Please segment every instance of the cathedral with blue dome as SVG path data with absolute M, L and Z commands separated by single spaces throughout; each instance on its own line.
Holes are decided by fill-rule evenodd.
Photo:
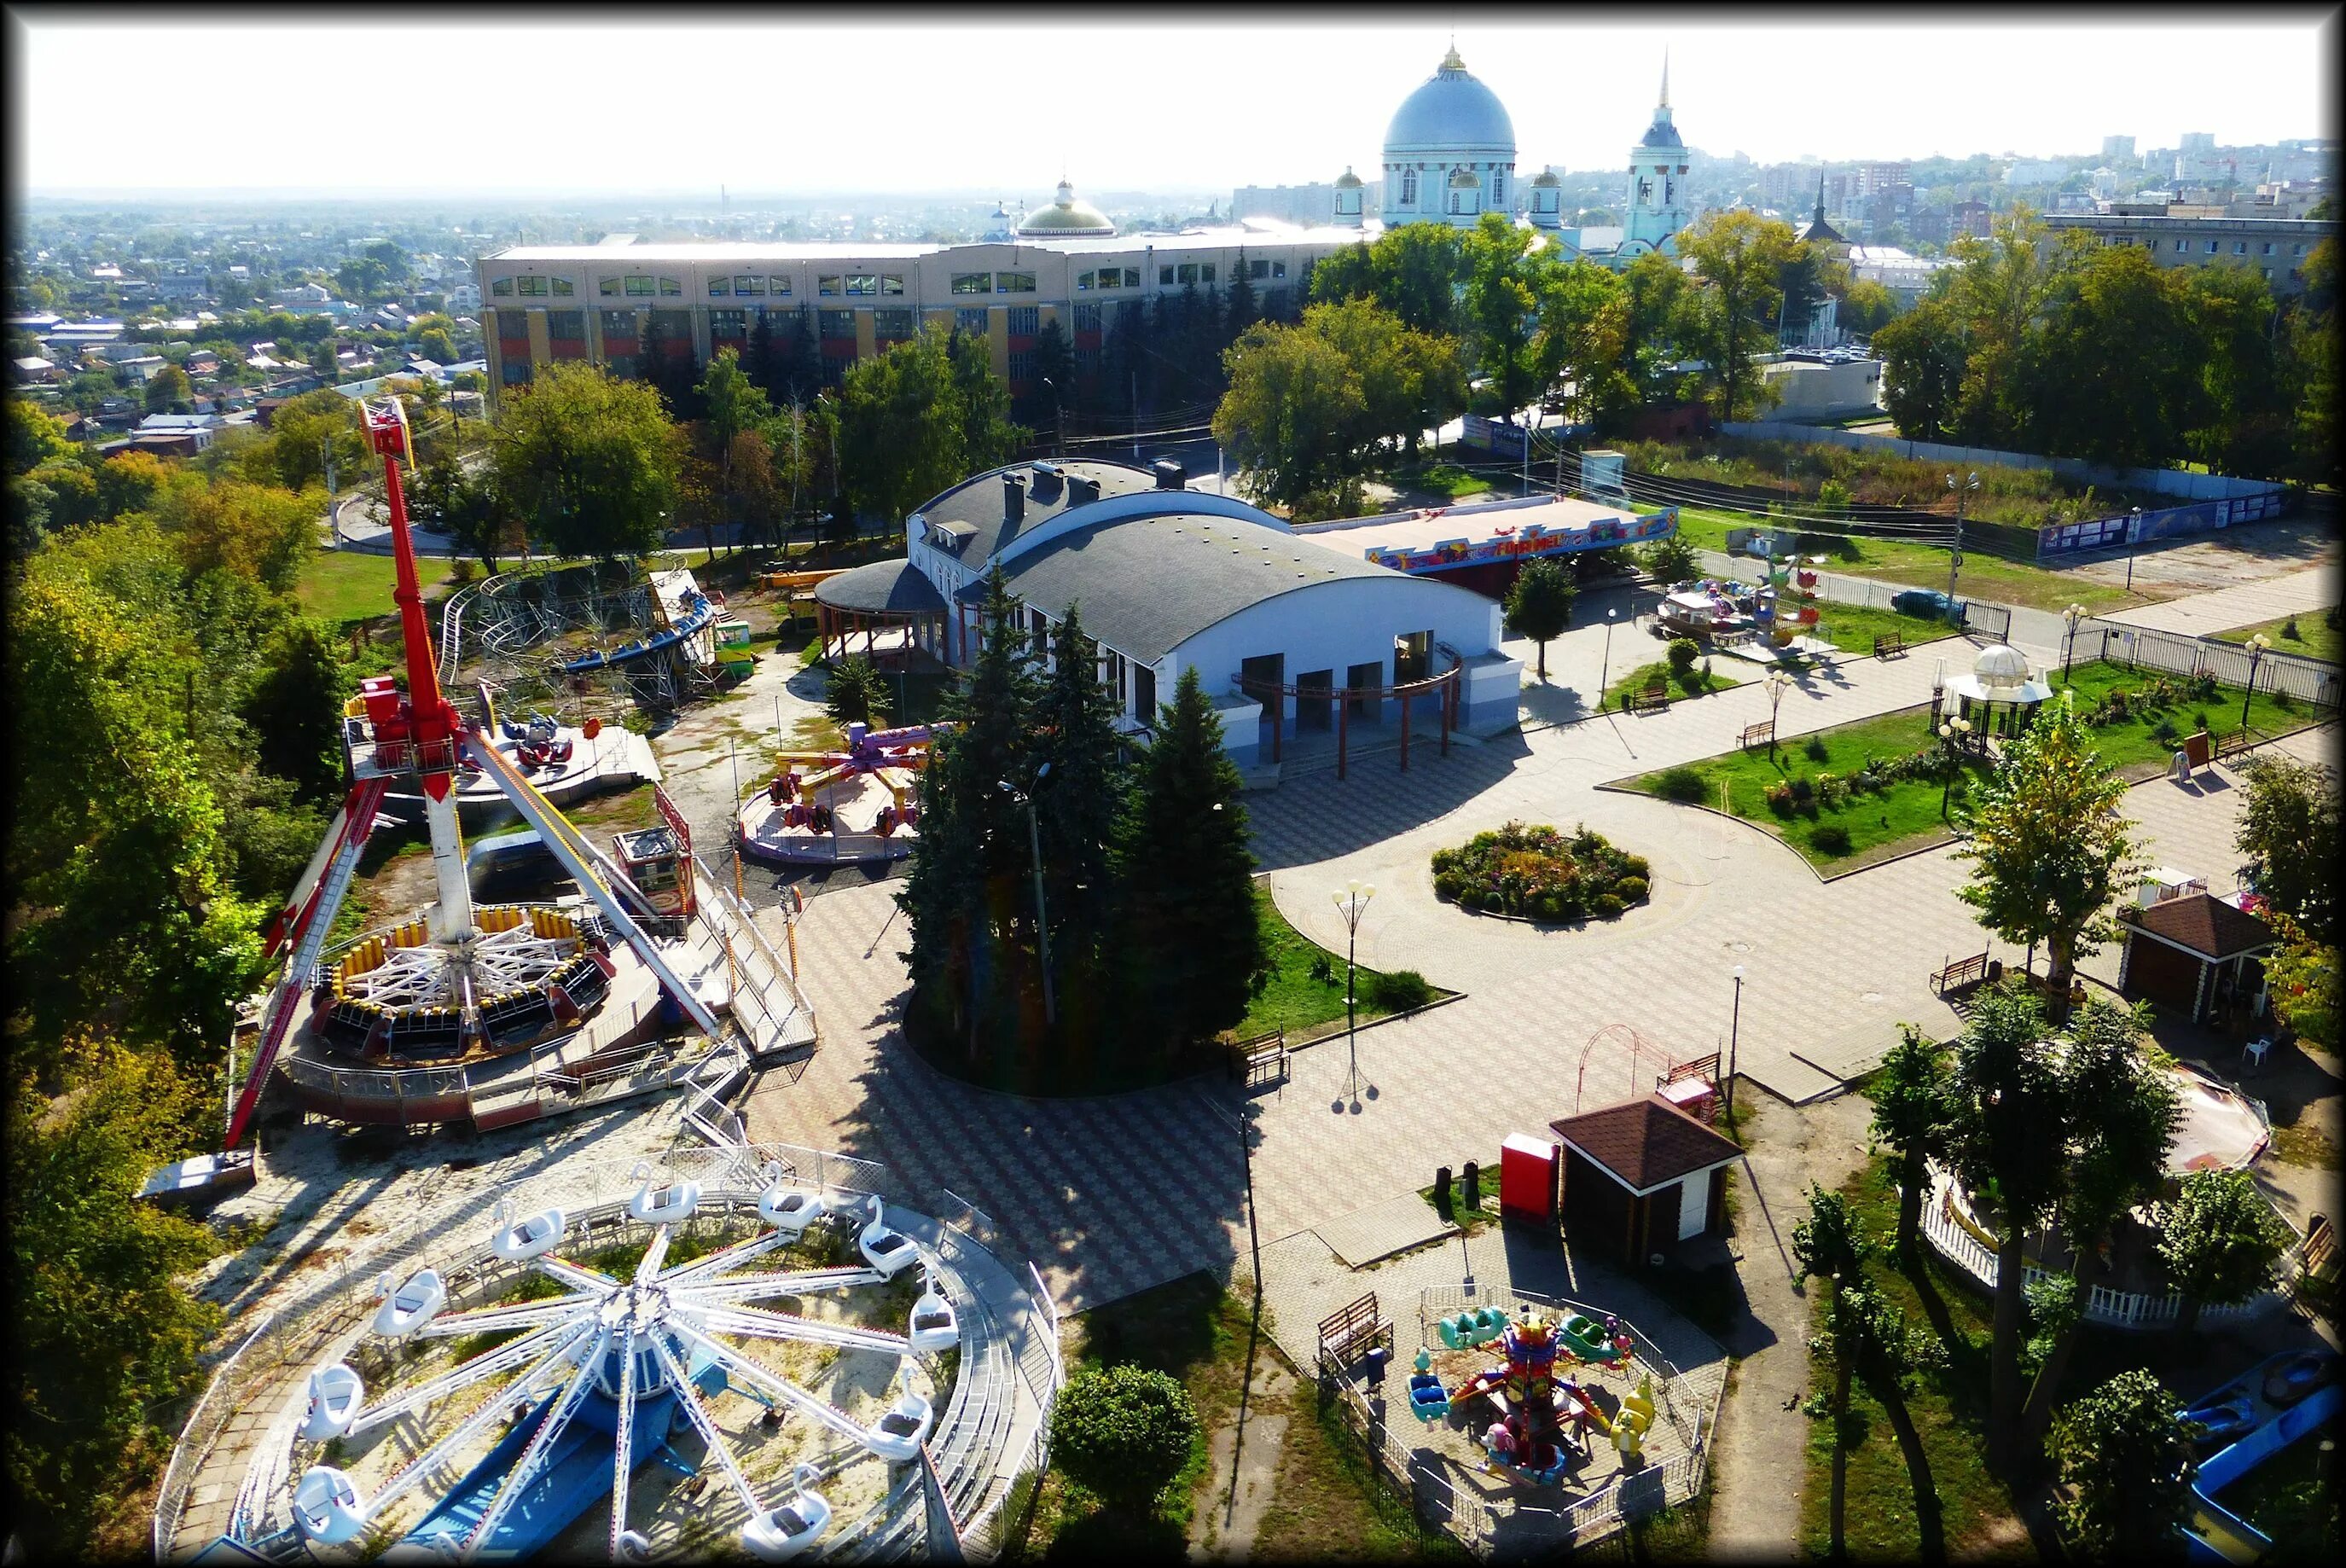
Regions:
M 1672 119 L 1666 58 L 1659 98 L 1649 127 L 1630 152 L 1623 222 L 1618 228 L 1582 229 L 1568 225 L 1561 207 L 1562 183 L 1551 169 L 1519 183 L 1516 172 L 1517 149 L 1512 118 L 1497 95 L 1467 69 L 1454 43 L 1435 73 L 1405 97 L 1389 123 L 1384 140 L 1381 218 L 1385 229 L 1422 220 L 1473 229 L 1485 212 L 1501 212 L 1542 231 L 1567 255 L 1621 266 L 1647 252 L 1676 253 L 1675 237 L 1693 220 L 1688 149 Z M 1370 228 L 1360 178 L 1349 168 L 1336 183 L 1333 220 L 1340 227 Z

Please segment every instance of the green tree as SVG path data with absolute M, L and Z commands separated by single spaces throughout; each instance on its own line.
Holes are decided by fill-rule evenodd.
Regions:
M 1244 779 L 1223 748 L 1221 719 L 1192 667 L 1185 667 L 1141 765 L 1137 790 L 1120 838 L 1118 861 L 1122 921 L 1115 950 L 1131 965 L 1127 1008 L 1136 1032 L 1167 1048 L 1178 1047 L 1232 1027 L 1244 1016 L 1269 961 L 1254 912 L 1247 815 L 1240 800 Z
M 2131 823 L 2119 810 L 2127 788 L 2106 766 L 2089 744 L 2089 731 L 2071 703 L 2049 705 L 2007 748 L 2000 766 L 1980 786 L 1964 820 L 1972 835 L 1955 852 L 1974 872 L 1957 896 L 1979 911 L 1979 921 L 2008 943 L 2045 943 L 2048 957 L 2047 985 L 2055 998 L 2066 995 L 2077 962 L 2116 933 L 2108 905 L 2138 871 Z
M 2330 766 L 2268 751 L 2247 759 L 2242 768 L 2247 789 L 2233 843 L 2255 863 L 2255 887 L 2274 909 L 2335 943 L 2337 930 L 2332 876 L 2339 851 L 2339 799 L 2336 777 Z
M 857 722 L 874 728 L 885 725 L 891 695 L 885 678 L 866 657 L 852 654 L 831 667 L 824 699 L 825 714 L 843 731 L 848 725 Z
M 721 509 L 728 524 L 740 524 L 744 487 L 733 466 L 739 438 L 755 432 L 772 419 L 774 412 L 767 396 L 748 376 L 735 350 L 729 346 L 718 351 L 698 386 L 699 394 L 707 410 L 704 421 L 705 442 L 717 473 Z M 709 553 L 714 554 L 713 533 L 708 539 Z
M 2281 938 L 2280 945 L 2264 957 L 2264 966 L 2276 1017 L 2296 1034 L 2335 1051 L 2339 1041 L 2339 965 L 2337 946 L 2317 941 L 2287 915 L 2275 911 L 2268 917 Z
M 1765 406 L 1764 388 L 1754 372 L 1753 359 L 1772 348 L 1781 295 L 1780 274 L 1800 244 L 1788 224 L 1744 210 L 1711 211 L 1678 237 L 1680 253 L 1691 261 L 1701 286 L 1690 324 L 1720 393 L 1719 402 L 1724 419 L 1739 419 Z
M 1951 1115 L 1947 1051 L 1912 1024 L 1902 1024 L 1900 1040 L 1884 1054 L 1880 1072 L 1869 1092 L 1874 1109 L 1868 1135 L 1876 1143 L 1892 1149 L 1896 1156 L 1894 1170 L 1901 1198 L 1895 1244 L 1899 1257 L 1911 1267 L 1920 1258 L 1918 1237 L 1923 1202 L 1930 1186 L 1928 1162 L 1944 1153 Z
M 2073 1490 L 2073 1498 L 2057 1505 L 2060 1522 L 2071 1543 L 2088 1558 L 2112 1562 L 2138 1562 L 2180 1555 L 2177 1527 L 2188 1521 L 2192 1509 L 2193 1445 L 2178 1417 L 2179 1400 L 2147 1369 L 2124 1370 L 2066 1409 L 2055 1431 L 2053 1449 L 2062 1480 Z
M 1186 1466 L 1200 1440 L 1201 1427 L 1195 1407 L 1180 1384 L 1166 1373 L 1127 1363 L 1105 1367 L 1083 1367 L 1071 1375 L 1059 1394 L 1052 1418 L 1051 1443 L 1054 1459 L 1075 1482 L 1119 1509 L 1145 1514 L 1154 1508 L 1156 1499 Z
M 2032 209 L 2017 202 L 1993 219 L 1988 239 L 1960 238 L 1950 249 L 1961 264 L 1954 271 L 1946 300 L 1964 326 L 1966 349 L 1957 423 L 1952 437 L 1968 444 L 2010 448 L 2026 446 L 2035 427 L 2029 341 L 2042 320 L 2054 282 L 2074 263 L 2076 252 L 2054 245 L 2048 229 Z
M 1535 376 L 1545 397 L 1561 399 L 1568 419 L 1576 423 L 1591 423 L 1630 406 L 1636 400 L 1636 382 L 1621 367 L 1628 341 L 1631 305 L 1627 288 L 1617 274 L 1593 262 L 1576 260 L 1541 270 L 1538 285 L 1538 327 L 1530 350 Z
M 1538 646 L 1537 675 L 1545 683 L 1545 654 L 1548 642 L 1568 627 L 1577 590 L 1569 574 L 1556 558 L 1542 556 L 1525 563 L 1506 592 L 1504 613 L 1506 626 L 1513 634 L 1532 638 Z
M 517 530 L 511 514 L 499 503 L 491 473 L 473 472 L 445 452 L 423 468 L 408 490 L 411 519 L 417 526 L 447 535 L 459 549 L 479 560 L 485 571 L 494 574 Z
M 1957 1045 L 1950 1085 L 1949 1154 L 1957 1177 L 1974 1196 L 1990 1207 L 1998 1241 L 1990 1355 L 1990 1447 L 2002 1457 L 2016 1452 L 2023 1406 L 2021 1356 L 2025 1302 L 2025 1240 L 2055 1208 L 2063 1194 L 2068 1164 L 2064 1084 L 2044 1039 L 2045 1024 L 2037 1000 L 2014 982 L 1981 993 Z
M 262 664 L 240 708 L 257 739 L 260 766 L 295 786 L 300 799 L 311 803 L 324 802 L 340 793 L 344 770 L 341 745 L 342 707 L 355 685 L 321 624 L 305 616 L 287 621 L 266 647 Z
M 1657 585 L 1664 587 L 1693 578 L 1699 572 L 1700 561 L 1695 546 L 1681 535 L 1672 533 L 1644 547 L 1639 556 L 1639 564 Z
M 177 1283 L 220 1249 L 205 1227 L 136 1200 L 148 1169 L 191 1146 L 193 1132 L 218 1111 L 197 1084 L 173 1070 L 168 1059 L 77 1033 L 65 1047 L 72 1092 L 51 1101 L 18 1074 L 8 1120 L 6 1205 L 15 1286 L 13 1403 L 5 1451 L 14 1494 L 11 1528 L 30 1560 L 72 1559 L 97 1553 L 101 1529 L 122 1532 L 122 1513 L 168 1451 L 171 1435 L 158 1419 L 203 1381 L 199 1353 L 222 1320 L 220 1309 Z
M 1234 333 L 1241 331 L 1259 318 L 1260 312 L 1257 298 L 1250 274 L 1250 265 L 1242 244 L 1232 266 L 1228 299 L 1227 320 L 1229 331 Z
M 7 473 L 12 476 L 27 473 L 49 460 L 70 457 L 77 450 L 66 432 L 65 423 L 45 412 L 21 396 L 9 395 L 5 398 L 6 425 Z
M 1791 1251 L 1799 1268 L 1795 1283 L 1812 1278 L 1854 1279 L 1875 1248 L 1856 1215 L 1839 1194 L 1827 1192 L 1812 1181 L 1809 1189 L 1809 1213 L 1794 1225 Z
M 2178 1338 L 2188 1341 L 2205 1307 L 2241 1303 L 2273 1285 L 2273 1268 L 2290 1241 L 2290 1231 L 2246 1170 L 2198 1170 L 2185 1175 L 2175 1200 L 2158 1206 L 2157 1225 L 2158 1258 L 2182 1301 L 2176 1329 Z
M 1034 792 L 1051 926 L 1049 948 L 1055 966 L 1058 1004 L 1066 1031 L 1074 1040 L 1114 1040 L 1113 1020 L 1107 1013 L 1109 977 L 1101 959 L 1118 901 L 1112 856 L 1128 789 L 1114 727 L 1117 702 L 1099 677 L 1100 648 L 1083 630 L 1079 606 L 1072 604 L 1052 635 L 1051 663 L 1035 708 L 1035 756 L 1049 771 L 1038 778 Z
M 148 382 L 144 394 L 145 407 L 149 413 L 183 413 L 190 412 L 193 406 L 193 390 L 186 372 L 178 365 L 168 364 Z
M 1464 242 L 1465 284 L 1463 302 L 1474 366 L 1485 379 L 1495 411 L 1511 420 L 1542 389 L 1533 343 L 1545 269 L 1532 253 L 1533 233 L 1515 227 L 1504 213 L 1485 213 Z
M 1007 463 L 1033 433 L 1012 421 L 1009 388 L 993 370 L 990 349 L 972 336 L 955 331 L 942 334 L 956 399 L 955 410 L 961 440 L 961 460 L 963 473 L 983 472 Z M 889 522 L 902 524 L 903 512 L 890 514 Z
M 1342 351 L 1322 335 L 1302 328 L 1260 323 L 1244 333 L 1226 356 L 1229 384 L 1212 418 L 1213 433 L 1239 465 L 1240 487 L 1258 503 L 1291 508 L 1346 479 L 1355 460 L 1346 435 L 1359 428 L 1367 407 L 1359 377 Z
M 2198 371 L 2198 396 L 2185 403 L 2181 445 L 2189 456 L 2219 473 L 2276 477 L 2288 473 L 2293 452 L 2292 406 L 2295 401 L 2288 341 L 2279 331 L 2280 311 L 2265 280 L 2246 264 L 2187 268 L 2175 274 L 2189 339 L 2188 352 Z
M 1962 417 L 1968 359 L 1965 333 L 1959 317 L 1946 300 L 1927 297 L 1907 313 L 1877 331 L 1872 337 L 1872 351 L 1882 361 L 1883 405 L 1902 435 L 1911 440 L 1943 441 L 1953 434 Z
M 1076 396 L 1074 348 L 1066 331 L 1056 317 L 1045 323 L 1035 338 L 1034 351 L 1034 380 L 1049 409 L 1055 449 L 1064 446 L 1063 423 L 1066 406 Z
M 839 475 L 847 497 L 856 512 L 898 526 L 915 507 L 967 476 L 1005 462 L 1015 438 L 1007 418 L 1007 395 L 975 342 L 954 348 L 945 330 L 932 325 L 917 338 L 851 367 L 836 401 Z
M 559 361 L 540 371 L 527 393 L 509 398 L 490 448 L 496 488 L 526 523 L 532 538 L 556 554 L 613 560 L 643 555 L 659 546 L 675 494 L 679 463 L 678 438 L 655 392 L 638 383 L 615 380 L 597 365 Z
M 1890 323 L 1898 314 L 1896 296 L 1887 286 L 1871 280 L 1856 280 L 1850 283 L 1841 298 L 1839 319 L 1841 326 L 1855 335 L 1870 338 Z
M 2031 432 L 2045 452 L 2122 465 L 2163 467 L 2182 451 L 2184 432 L 2202 401 L 2201 372 L 2177 272 L 2160 267 L 2141 246 L 2099 248 L 2054 279 L 2046 295 L 2044 322 L 2025 340 L 2019 363 Z
M 255 581 L 277 592 L 291 592 L 318 548 L 318 524 L 326 504 L 322 492 L 314 489 L 297 494 L 277 486 L 223 477 L 208 484 L 199 473 L 179 472 L 150 498 L 148 511 L 173 544 L 192 577 L 218 569 Z
M 1331 303 L 1353 299 L 1369 300 L 1394 314 L 1411 330 L 1436 336 L 1455 336 L 1459 328 L 1458 287 L 1465 280 L 1465 234 L 1444 223 L 1413 222 L 1390 229 L 1372 243 L 1365 241 L 1325 258 L 1313 271 L 1311 300 Z
M 1466 407 L 1466 382 L 1454 340 L 1413 331 L 1396 315 L 1366 300 L 1309 307 L 1299 328 L 1326 341 L 1342 355 L 1362 392 L 1359 415 L 1342 433 L 1347 475 L 1355 474 L 1376 463 L 1378 450 L 1388 442 L 1414 452 L 1423 430 L 1451 419 Z

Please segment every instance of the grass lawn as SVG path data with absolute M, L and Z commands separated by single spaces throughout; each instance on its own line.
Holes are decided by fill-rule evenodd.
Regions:
M 1234 1033 L 1242 1039 L 1280 1029 L 1286 1030 L 1290 1044 L 1300 1043 L 1299 1037 L 1345 1018 L 1345 965 L 1342 954 L 1332 954 L 1295 930 L 1279 911 L 1267 884 L 1258 880 L 1254 888 L 1257 914 L 1275 971 L 1268 988 L 1256 998 Z M 1362 965 L 1355 970 L 1355 1020 L 1363 1023 L 1401 1009 L 1374 1001 L 1380 973 Z M 1323 979 L 1313 974 L 1314 962 L 1327 959 Z
M 2214 697 L 2204 700 L 2186 698 L 2149 708 L 2137 704 L 2135 717 L 2094 728 L 2094 746 L 2108 766 L 2118 770 L 2143 764 L 2167 764 L 2183 736 L 2205 727 L 2217 738 L 2236 730 L 2241 723 L 2241 689 L 2218 685 Z M 2133 670 L 2102 661 L 2076 665 L 2066 677 L 2054 671 L 2051 684 L 2057 689 L 2074 689 L 2080 708 L 2088 709 L 2118 687 L 2138 694 L 2158 672 Z M 2307 705 L 2259 691 L 2248 704 L 2249 725 L 2267 738 L 2289 733 L 2314 722 L 2319 715 Z
M 1958 635 L 1959 626 L 1943 619 L 1909 616 L 1885 608 L 1821 601 L 1821 621 L 1811 635 L 1819 635 L 1844 652 L 1872 657 L 1875 636 L 1892 633 L 1901 634 L 1909 647 Z
M 2339 628 L 2324 617 L 2331 612 L 2316 611 L 2213 634 L 2218 640 L 2244 644 L 2253 636 L 2261 633 L 2271 642 L 2273 650 L 2339 663 L 2341 657 L 2341 636 Z M 2295 626 L 2297 636 L 2288 636 L 2290 626 Z
M 1398 468 L 1383 477 L 1397 487 L 1450 494 L 1454 499 L 1484 493 L 1492 489 L 1489 480 L 1447 461 Z
M 1312 1383 L 1304 1378 L 1277 1395 L 1249 1399 L 1249 1420 L 1283 1414 L 1274 1500 L 1261 1521 L 1256 1554 L 1270 1558 L 1465 1556 L 1443 1536 L 1419 1529 L 1404 1500 L 1384 1495 L 1336 1418 L 1314 1420 Z M 1166 1372 L 1185 1385 L 1208 1434 L 1234 1423 L 1250 1373 L 1278 1354 L 1265 1323 L 1257 1327 L 1248 1298 L 1230 1293 L 1202 1270 L 1079 1314 L 1070 1320 L 1078 1336 L 1068 1369 L 1129 1363 Z M 1042 1483 L 1030 1528 L 1006 1556 L 1066 1561 L 1178 1560 L 1197 1510 L 1211 1507 L 1207 1440 L 1201 1435 L 1188 1465 L 1147 1519 L 1114 1512 L 1054 1467 Z M 1262 1428 L 1250 1425 L 1248 1443 L 1260 1442 Z
M 304 611 L 334 626 L 396 614 L 393 595 L 396 581 L 396 565 L 393 557 L 351 551 L 321 551 L 311 558 L 296 589 Z M 420 557 L 417 565 L 427 605 L 440 586 L 447 582 L 454 563 L 445 557 Z
M 1887 759 L 1936 742 L 1926 730 L 1922 708 L 1885 715 L 1778 745 L 1772 756 L 1766 747 L 1726 753 L 1691 765 L 1709 787 L 1703 804 L 1725 810 L 1780 838 L 1821 870 L 1846 869 L 1872 852 L 1874 859 L 1944 837 L 1949 830 L 1942 815 L 1943 787 L 1937 780 L 1901 779 L 1879 793 L 1852 794 L 1843 808 L 1780 818 L 1763 798 L 1769 785 L 1829 772 L 1844 778 L 1872 757 Z M 1821 850 L 1810 840 L 1819 827 L 1838 824 L 1849 833 L 1849 849 L 1835 853 Z M 1660 795 L 1663 771 L 1635 779 L 1629 787 Z M 1989 764 L 1976 758 L 1965 765 L 1969 778 L 1984 778 Z M 1958 780 L 1955 799 L 1961 800 L 1964 783 Z
M 1727 676 L 1704 672 L 1699 658 L 1684 682 L 1673 677 L 1666 658 L 1635 667 L 1613 681 L 1605 691 L 1599 710 L 1615 710 L 1623 708 L 1627 697 L 1641 692 L 1658 680 L 1665 684 L 1672 702 L 1731 688 L 1737 683 Z
M 1930 1470 L 1927 1479 L 1911 1475 L 1885 1408 L 1862 1378 L 1852 1384 L 1844 1522 L 1848 1554 L 1856 1561 L 1912 1561 L 1926 1556 L 1920 1500 L 1935 1496 L 1947 1553 L 1956 1560 L 2030 1556 L 2030 1541 L 2014 1512 L 2007 1488 L 1986 1467 L 1985 1446 L 1990 1313 L 1988 1300 L 1965 1289 L 1929 1250 L 1914 1277 L 1899 1271 L 1886 1244 L 1895 1231 L 1897 1194 L 1878 1174 L 1888 1163 L 1879 1157 L 1841 1188 L 1854 1212 L 1884 1246 L 1866 1267 L 1870 1278 L 1916 1325 L 1929 1325 L 1946 1351 L 1944 1364 L 1921 1377 L 1904 1399 Z M 1833 1423 L 1822 1419 L 1809 1421 L 1801 1510 L 1803 1543 L 1812 1557 L 1827 1555 Z M 1820 1369 L 1813 1386 L 1830 1390 L 1829 1375 Z M 1821 1313 L 1823 1291 L 1812 1283 L 1810 1294 Z
M 2148 585 L 2139 594 L 2091 581 L 2072 571 L 2054 571 L 2025 563 L 2003 560 L 1974 551 L 1966 554 L 1956 595 L 2056 612 L 2078 602 L 2093 612 L 2139 605 L 2171 596 Z M 1948 554 L 1940 547 L 1899 540 L 1868 537 L 1850 539 L 1826 570 L 1904 585 L 1945 588 Z M 1725 551 L 1728 529 L 1767 525 L 1767 519 L 1717 509 L 1681 507 L 1679 534 L 1699 547 Z
M 1462 1207 L 1456 1200 L 1463 1193 L 1464 1162 L 1454 1168 L 1452 1186 L 1453 1210 L 1451 1218 L 1471 1235 L 1497 1221 L 1498 1215 L 1498 1186 L 1500 1161 L 1496 1153 L 1479 1166 L 1479 1201 L 1472 1207 Z M 1434 1187 L 1419 1188 L 1418 1196 L 1439 1214 Z

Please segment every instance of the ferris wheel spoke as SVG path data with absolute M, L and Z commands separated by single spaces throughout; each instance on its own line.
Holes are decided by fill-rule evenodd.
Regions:
M 574 1416 L 587 1389 L 592 1386 L 596 1366 L 611 1337 L 608 1328 L 598 1323 L 586 1352 L 552 1410 L 547 1414 L 517 1461 L 499 1484 L 493 1501 L 460 1549 L 462 1557 L 468 1562 L 495 1536 L 497 1527 L 532 1480 L 548 1447 Z
M 834 1268 L 744 1275 L 690 1284 L 690 1299 L 696 1303 L 753 1300 L 773 1297 L 885 1283 L 885 1277 L 869 1268 Z
M 379 1515 L 382 1510 L 430 1474 L 446 1456 L 458 1451 L 508 1407 L 502 1397 L 485 1400 L 481 1409 L 404 1466 L 379 1491 L 366 1507 L 370 1517 Z M 518 1380 L 512 1391 L 525 1401 L 536 1379 L 585 1340 L 592 1325 L 580 1325 L 559 1348 Z
M 708 1329 L 763 1339 L 800 1341 L 903 1356 L 912 1353 L 908 1338 L 882 1330 L 855 1329 L 792 1315 L 744 1307 L 718 1307 L 704 1308 L 692 1305 L 682 1308 Z
M 531 1259 L 532 1267 L 538 1271 L 577 1290 L 600 1294 L 619 1287 L 622 1282 L 612 1277 L 549 1255 Z
M 658 1227 L 639 1262 L 634 1276 L 634 1283 L 640 1286 L 657 1278 L 671 1241 L 671 1229 L 667 1224 Z
M 667 1269 L 660 1277 L 660 1283 L 669 1286 L 698 1281 L 713 1275 L 724 1272 L 788 1244 L 790 1237 L 778 1231 L 769 1231 L 764 1234 Z
M 745 1380 L 777 1397 L 825 1427 L 859 1444 L 869 1446 L 872 1434 L 833 1406 L 790 1383 L 756 1361 L 714 1339 L 679 1319 L 672 1322 L 679 1336 L 705 1350 L 730 1372 L 739 1372 Z
M 635 1358 L 636 1325 L 631 1317 L 625 1328 L 621 1343 L 615 1433 L 611 1512 L 608 1541 L 610 1561 L 620 1561 L 621 1541 L 625 1531 L 633 1460 L 633 1425 L 636 1400 Z
M 717 1457 L 729 1481 L 752 1516 L 760 1512 L 757 1497 L 731 1453 L 730 1446 L 700 1400 L 699 1391 L 686 1374 L 683 1361 L 668 1346 L 664 1338 L 656 1332 L 651 1340 L 656 1355 L 688 1418 L 700 1436 L 708 1451 Z
M 484 1308 L 439 1316 L 413 1331 L 418 1339 L 444 1338 L 549 1323 L 574 1314 L 581 1305 L 597 1298 L 583 1293 L 559 1298 L 513 1306 Z
M 575 1345 L 584 1329 L 577 1329 L 549 1351 L 548 1343 L 561 1339 L 566 1325 L 556 1323 L 474 1358 L 434 1380 L 378 1403 L 362 1412 L 352 1422 L 348 1434 L 353 1437 L 484 1379 L 543 1356 L 532 1377 Z

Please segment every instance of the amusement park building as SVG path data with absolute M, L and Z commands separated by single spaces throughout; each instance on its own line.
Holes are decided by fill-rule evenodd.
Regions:
M 1335 691 L 1367 692 L 1448 677 L 1449 690 L 1418 695 L 1413 718 L 1430 739 L 1443 717 L 1468 733 L 1494 733 L 1516 723 L 1521 662 L 1500 654 L 1501 608 L 1494 600 L 1451 584 L 1392 569 L 1295 532 L 1277 517 L 1230 497 L 1186 490 L 1173 464 L 1152 472 L 1117 463 L 1087 460 L 1015 464 L 974 476 L 936 497 L 907 519 L 908 556 L 856 569 L 823 582 L 816 592 L 828 615 L 905 629 L 913 645 L 960 666 L 977 647 L 985 575 L 997 566 L 1030 631 L 1051 628 L 1079 605 L 1083 629 L 1101 645 L 1101 676 L 1127 729 L 1150 723 L 1185 669 L 1193 667 L 1222 711 L 1227 746 L 1242 767 L 1276 746 L 1271 721 L 1288 735 L 1335 727 Z M 1357 695 L 1342 717 L 1351 724 L 1384 724 L 1396 715 L 1399 698 Z
M 671 354 L 705 362 L 728 345 L 743 350 L 759 315 L 780 334 L 807 330 L 834 385 L 849 364 L 913 338 L 929 322 L 983 337 L 1014 396 L 1034 392 L 1036 336 L 1054 320 L 1069 337 L 1079 376 L 1096 375 L 1106 337 L 1158 295 L 1229 289 L 1242 266 L 1265 312 L 1283 314 L 1318 260 L 1359 239 L 1356 230 L 1270 224 L 1121 236 L 1064 184 L 1058 201 L 978 242 L 954 245 L 833 242 L 650 244 L 512 248 L 477 262 L 492 391 L 526 385 L 538 367 L 565 359 L 631 367 L 649 324 Z

